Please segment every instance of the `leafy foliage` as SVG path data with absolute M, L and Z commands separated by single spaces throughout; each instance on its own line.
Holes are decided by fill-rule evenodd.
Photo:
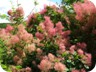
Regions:
M 26 22 L 25 22 L 23 18 L 24 16 L 24 12 L 22 7 L 18 6 L 18 8 L 11 10 L 8 11 L 8 16 L 9 14 L 10 20 L 15 24 L 13 25 L 7 25 L 6 28 L 4 28 L 0 29 L 0 61 L 3 68 L 10 71 L 10 69 L 14 72 L 14 71 L 19 72 L 17 71 L 40 72 L 72 72 L 77 71 L 84 72 L 88 69 L 89 69 L 92 64 L 92 55 L 93 57 L 95 53 L 96 35 L 96 7 L 89 1 L 84 1 L 84 2 L 81 0 L 80 1 L 76 0 L 62 0 L 62 4 L 60 7 L 54 6 L 56 5 L 50 6 L 45 6 L 44 9 L 37 13 L 33 13 L 29 15 Z M 35 5 L 37 5 L 37 4 L 35 1 Z

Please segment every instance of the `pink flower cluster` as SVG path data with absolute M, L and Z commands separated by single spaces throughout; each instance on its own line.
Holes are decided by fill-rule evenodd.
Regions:
M 15 10 L 10 10 L 9 9 L 8 14 L 10 17 L 10 21 L 13 21 L 19 18 L 24 16 L 24 11 L 22 7 L 19 7 Z
M 24 46 L 23 44 L 22 41 L 26 44 L 27 43 L 31 44 L 33 42 L 33 35 L 27 32 L 25 29 L 25 27 L 22 24 L 19 25 L 18 24 L 17 31 L 15 30 L 15 28 L 12 26 L 11 25 L 7 25 L 7 27 L 5 29 L 2 29 L 0 30 L 0 38 L 2 38 L 5 41 L 6 44 L 10 48 L 11 47 L 12 48 L 12 46 L 14 46 L 15 44 L 18 44 L 22 46 L 22 45 Z M 34 48 L 34 47 L 32 47 L 32 45 L 31 45 L 31 48 L 29 46 L 30 50 L 29 51 L 35 50 L 30 48 L 31 48 Z M 12 33 L 15 32 L 15 34 Z M 34 45 L 33 45 L 34 46 Z
M 48 56 L 43 56 L 41 59 L 41 61 L 39 65 L 37 66 L 39 67 L 41 71 L 48 72 L 52 69 L 56 69 L 54 70 L 61 72 L 66 72 L 67 68 L 66 65 L 62 63 L 62 62 L 66 60 L 66 59 L 61 56 L 63 54 L 56 52 L 60 55 L 58 56 L 56 56 L 50 53 L 49 52 Z M 69 59 L 73 61 L 74 61 L 74 56 L 73 58 L 72 54 L 73 56 L 76 51 L 78 55 L 82 57 L 81 58 L 80 60 L 86 65 L 90 66 L 91 64 L 91 54 L 89 54 L 85 52 L 81 49 L 78 49 L 78 47 L 74 45 L 73 44 L 70 48 L 70 50 L 67 50 L 62 53 L 65 53 L 70 54 Z M 72 68 L 72 71 L 70 72 L 86 72 L 86 70 L 84 69 L 80 69 L 80 70 Z M 42 55 L 42 54 L 41 53 L 41 55 Z
M 52 70 L 59 72 L 67 72 L 68 70 L 71 72 L 87 72 L 85 71 L 86 67 L 85 66 L 89 67 L 92 63 L 91 62 L 92 57 L 91 54 L 86 52 L 87 50 L 87 43 L 86 43 L 83 41 L 78 42 L 79 40 L 75 43 L 71 43 L 72 39 L 71 40 L 71 35 L 74 36 L 73 40 L 75 37 L 78 38 L 77 35 L 74 34 L 75 30 L 70 28 L 72 25 L 71 26 L 71 21 L 69 21 L 70 17 L 66 15 L 62 18 L 65 20 L 60 21 L 56 21 L 56 23 L 54 23 L 53 18 L 51 21 L 51 16 L 46 14 L 48 11 L 47 6 L 45 6 L 45 7 L 41 12 L 34 14 L 29 15 L 28 18 L 27 22 L 30 26 L 31 22 L 35 23 L 38 16 L 39 15 L 41 14 L 41 19 L 42 19 L 36 26 L 34 25 L 33 24 L 33 28 L 36 29 L 35 35 L 27 31 L 25 26 L 22 24 L 20 24 L 16 26 L 14 24 L 13 26 L 9 25 L 8 24 L 6 28 L 0 29 L 0 40 L 1 38 L 4 42 L 7 48 L 6 50 L 8 57 L 11 53 L 13 55 L 12 60 L 14 62 L 14 66 L 19 65 L 21 65 L 23 68 L 23 62 L 27 65 L 24 69 L 20 69 L 20 71 L 31 72 L 35 70 L 31 68 L 34 66 L 35 67 L 42 72 L 52 72 Z M 80 2 L 74 4 L 74 9 L 76 13 L 76 21 L 79 20 L 82 24 L 82 25 L 80 29 L 86 30 L 87 29 L 88 31 L 88 28 L 92 29 L 90 32 L 95 35 L 96 34 L 96 30 L 93 29 L 93 28 L 89 28 L 91 27 L 95 25 L 94 29 L 96 27 L 95 22 L 96 17 L 95 16 L 96 12 L 96 8 L 95 7 L 90 1 L 86 0 L 85 1 L 84 3 L 80 3 Z M 24 13 L 22 7 L 18 7 L 14 12 L 11 10 L 8 11 L 8 13 L 12 19 L 17 19 L 24 16 Z M 61 14 L 64 12 L 62 8 L 60 8 L 60 9 L 55 6 L 51 6 L 50 9 L 53 9 L 54 13 L 56 11 L 57 14 Z M 64 23 L 69 24 L 70 27 L 66 29 L 66 25 L 62 25 L 64 24 L 63 21 L 67 21 Z M 73 67 L 69 68 L 67 64 L 68 63 L 73 65 Z M 13 69 L 12 72 L 19 71 L 14 68 L 11 69 Z M 76 66 L 80 67 L 82 69 L 78 69 L 74 66 Z M 83 21 L 87 22 L 85 23 L 84 24 L 86 25 L 83 25 Z M 83 63 L 79 66 L 79 62 L 81 63 Z M 75 64 L 75 61 L 77 61 L 77 64 Z M 90 24 L 92 23 L 93 25 L 91 26 Z M 80 33 L 82 34 L 81 30 Z M 15 53 L 12 52 L 15 51 Z M 33 66 L 29 66 L 32 65 L 34 65 Z M 30 28 L 32 27 L 31 25 Z M 91 20 L 92 18 L 92 22 Z M 73 30 L 73 32 L 71 31 Z M 37 28 L 34 28 L 35 27 Z M 30 60 L 32 61 L 29 61 Z
M 29 42 L 33 39 L 33 35 L 27 32 L 22 24 L 21 23 L 18 27 L 18 30 L 17 35 L 18 35 L 20 39 L 24 40 L 25 42 Z
M 15 12 L 11 10 L 8 11 L 8 15 L 13 16 L 24 16 L 24 12 L 22 7 L 18 7 L 16 10 L 16 12 Z
M 28 67 L 18 70 L 13 66 L 12 67 L 12 72 L 32 72 L 32 69 L 29 67 Z
M 39 12 L 41 14 L 45 14 L 47 11 L 46 7 L 48 6 L 44 5 L 44 9 Z
M 92 2 L 88 1 L 83 2 L 85 3 L 81 3 L 79 2 L 74 4 L 74 9 L 77 15 L 76 14 L 76 19 L 81 21 L 82 20 L 83 20 L 86 15 L 96 14 L 96 7 L 95 6 Z
M 44 32 L 42 33 L 37 32 L 36 35 L 37 38 L 42 39 L 44 39 L 44 35 L 45 36 L 49 37 L 50 38 L 51 38 L 58 35 L 62 35 L 62 37 L 67 37 L 70 33 L 69 29 L 68 31 L 65 31 L 63 32 L 64 27 L 61 22 L 56 23 L 56 25 L 54 25 L 50 19 L 50 17 L 48 16 L 43 17 L 45 18 L 45 21 L 41 23 L 40 23 L 38 28 L 42 29 L 40 30 Z M 43 37 L 43 38 L 42 38 L 42 37 Z
M 36 59 L 39 59 L 40 61 L 40 63 L 38 64 L 36 64 L 36 61 L 32 61 L 32 64 L 36 65 L 42 72 L 48 72 L 52 70 L 53 68 L 56 71 L 62 72 L 66 72 L 67 68 L 66 64 L 62 63 L 67 60 L 63 57 L 62 56 L 63 53 L 70 54 L 70 56 L 68 58 L 73 61 L 74 59 L 74 57 L 73 56 L 76 51 L 77 55 L 81 57 L 80 59 L 83 63 L 85 65 L 90 66 L 91 64 L 91 54 L 89 54 L 85 52 L 84 51 L 86 47 L 86 44 L 84 42 L 80 43 L 78 43 L 75 45 L 71 45 L 69 41 L 68 40 L 70 39 L 69 36 L 71 32 L 69 30 L 65 31 L 63 31 L 64 26 L 63 26 L 61 22 L 56 23 L 56 25 L 54 25 L 50 19 L 50 17 L 45 16 L 45 21 L 42 23 L 40 23 L 39 27 L 41 27 L 42 32 L 37 32 L 36 35 L 37 39 L 33 37 L 33 35 L 29 33 L 25 30 L 25 26 L 22 24 L 21 24 L 14 28 L 9 25 L 4 29 L 1 29 L 0 31 L 1 35 L 0 33 L 0 38 L 4 40 L 7 47 L 8 47 L 8 52 L 7 50 L 8 55 L 12 53 L 12 50 L 10 49 L 14 49 L 16 52 L 16 53 L 13 58 L 14 63 L 17 65 L 22 65 L 23 61 L 23 58 L 26 58 L 27 53 L 32 54 L 30 53 L 36 52 Z M 57 56 L 56 56 L 53 54 L 49 52 L 47 56 L 46 51 L 43 51 L 43 49 L 39 47 L 45 47 L 44 45 L 45 43 L 42 43 L 43 39 L 46 43 L 48 41 L 46 40 L 52 40 L 50 41 L 54 43 L 52 44 L 57 44 L 59 48 L 56 52 Z M 30 69 L 31 68 L 27 68 L 25 69 L 30 71 L 28 72 L 30 72 L 32 69 L 31 70 Z M 77 72 L 81 70 L 74 70 L 73 68 L 72 72 L 77 71 Z M 82 68 L 82 72 L 84 71 Z M 14 33 L 15 31 L 15 35 Z
M 60 14 L 64 12 L 62 8 L 57 8 L 55 5 L 51 6 L 47 6 L 45 5 L 43 10 L 42 10 L 38 13 L 42 14 L 46 14 L 44 13 L 48 12 L 48 8 L 50 8 L 57 12 L 57 13 L 61 13 Z
M 49 53 L 48 56 L 43 58 L 43 60 L 41 60 L 40 65 L 37 66 L 43 71 L 48 72 L 52 69 L 55 69 L 56 71 L 65 72 L 66 70 L 66 66 L 60 62 L 55 62 L 56 58 L 58 61 L 60 59 L 57 59 L 53 54 Z

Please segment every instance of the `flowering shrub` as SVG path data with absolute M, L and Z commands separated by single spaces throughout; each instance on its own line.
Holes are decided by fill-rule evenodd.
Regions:
M 7 12 L 9 16 L 9 20 L 13 23 L 14 22 L 16 24 L 24 23 L 24 19 L 23 21 L 24 17 L 24 11 L 22 7 L 21 6 L 17 6 L 19 7 L 15 9 L 16 8 L 11 9 Z
M 50 22 L 51 23 L 46 22 L 46 19 L 44 23 L 40 23 L 39 26 L 40 27 L 42 28 L 42 32 L 36 32 L 36 37 L 38 38 L 34 38 L 32 34 L 28 33 L 25 29 L 25 28 L 22 24 L 18 25 L 17 30 L 14 35 L 12 32 L 13 30 L 14 32 L 14 27 L 13 27 L 9 25 L 4 29 L 1 29 L 0 32 L 3 35 L 0 35 L 1 42 L 3 42 L 4 43 L 0 46 L 2 49 L 2 45 L 4 45 L 4 50 L 2 50 L 1 55 L 2 53 L 1 58 L 3 61 L 0 63 L 7 65 L 11 67 L 13 72 L 14 72 L 18 70 L 13 66 L 19 66 L 20 64 L 21 68 L 18 71 L 22 71 L 22 70 L 26 71 L 26 69 L 30 70 L 29 72 L 33 71 L 40 72 L 38 71 L 50 72 L 48 71 L 54 72 L 59 71 L 61 72 L 74 70 L 75 69 L 79 71 L 80 70 L 84 69 L 84 70 L 88 68 L 91 64 L 91 54 L 89 54 L 86 52 L 81 48 L 79 48 L 79 45 L 71 45 L 69 42 L 69 37 L 70 31 L 62 31 L 63 27 L 64 28 L 60 22 L 57 23 L 55 28 L 54 29 L 54 24 Z M 49 17 L 44 17 L 46 18 L 50 21 Z M 49 25 L 46 24 L 48 23 Z M 25 69 L 22 69 L 23 68 Z
M 16 11 L 9 10 L 8 13 L 9 14 L 12 21 L 15 21 L 15 24 L 11 25 L 7 25 L 7 27 L 5 28 L 0 29 L 0 58 L 1 66 L 6 70 L 10 72 L 85 72 L 91 67 L 92 63 L 92 59 L 94 55 L 95 50 L 96 38 L 95 39 L 96 31 L 96 24 L 95 26 L 96 20 L 95 22 L 96 16 L 96 9 L 94 5 L 89 1 L 85 0 L 85 2 L 83 3 L 78 2 L 73 4 L 73 8 L 70 10 L 65 7 L 66 6 L 62 6 L 59 8 L 55 6 L 45 6 L 43 10 L 37 13 L 34 13 L 28 16 L 27 22 L 27 24 L 25 27 L 23 20 L 24 13 L 22 8 L 20 7 L 15 10 Z
M 63 31 L 70 30 L 71 32 L 70 36 L 70 40 L 71 44 L 75 44 L 79 42 L 82 42 L 80 43 L 84 42 L 88 45 L 87 46 L 86 48 L 87 52 L 92 53 L 92 55 L 96 54 L 96 45 L 95 47 L 96 41 L 96 36 L 95 32 L 96 26 L 96 20 L 95 22 L 96 16 L 96 8 L 93 3 L 87 0 L 83 0 L 85 1 L 83 3 L 79 2 L 77 2 L 73 3 L 76 0 L 72 1 L 73 4 L 73 7 L 72 5 L 70 6 L 69 7 L 70 3 L 67 8 L 67 6 L 65 6 L 66 4 L 58 8 L 59 7 L 53 6 L 45 6 L 43 10 L 37 13 L 29 15 L 28 19 L 27 20 L 27 25 L 28 23 L 27 30 L 27 31 L 33 34 L 34 36 L 37 31 L 39 23 L 45 22 L 43 21 L 46 20 L 45 17 L 46 16 L 50 17 L 51 22 L 55 24 L 58 22 L 61 22 L 63 26 L 64 26 Z

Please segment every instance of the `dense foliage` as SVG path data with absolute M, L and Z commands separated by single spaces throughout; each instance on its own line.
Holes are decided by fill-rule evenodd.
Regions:
M 50 6 L 44 6 L 44 9 L 37 13 L 31 13 L 28 17 L 26 21 L 24 21 L 24 13 L 23 8 L 19 6 L 17 9 L 11 10 L 8 11 L 9 17 L 13 24 L 12 26 L 8 24 L 6 28 L 4 28 L 0 29 L 0 62 L 2 67 L 6 70 L 10 72 L 56 72 L 85 72 L 90 68 L 92 64 L 92 60 L 96 58 L 93 57 L 96 56 L 95 54 L 96 50 L 96 25 L 96 8 L 94 5 L 94 4 L 87 0 L 79 2 L 80 1 L 74 0 L 69 2 L 69 0 L 64 0 L 67 1 L 63 3 L 66 3 L 59 7 L 54 6 L 56 5 Z

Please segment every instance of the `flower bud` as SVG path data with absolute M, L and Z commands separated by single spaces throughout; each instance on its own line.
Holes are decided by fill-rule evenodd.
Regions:
M 12 16 L 13 13 L 12 10 L 9 10 L 8 13 L 8 15 Z

